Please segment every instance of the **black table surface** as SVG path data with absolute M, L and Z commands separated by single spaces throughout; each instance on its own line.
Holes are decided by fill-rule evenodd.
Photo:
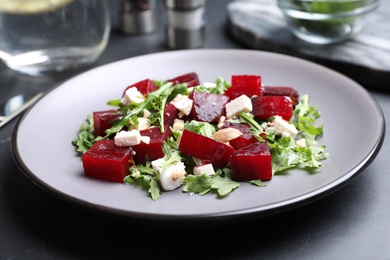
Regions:
M 133 259 L 157 257 L 175 258 L 260 259 L 390 259 L 390 161 L 387 157 L 390 153 L 390 144 L 386 137 L 381 150 L 373 162 L 348 185 L 317 201 L 293 210 L 269 217 L 215 226 L 161 226 L 135 222 L 130 219 L 118 219 L 108 215 L 98 214 L 87 209 L 64 201 L 42 190 L 29 180 L 19 169 L 13 158 L 11 144 L 13 130 L 17 122 L 17 118 L 0 129 L 0 259 L 113 259 L 126 258 Z M 165 45 L 163 9 L 159 9 L 159 29 L 154 33 L 139 35 L 124 35 L 118 32 L 112 32 L 108 47 L 102 56 L 94 66 L 102 65 L 113 61 L 156 52 L 169 51 Z M 33 77 L 19 74 L 0 64 L 0 102 L 19 93 L 30 94 L 50 89 L 70 77 L 82 71 L 77 71 L 42 77 Z M 206 6 L 206 35 L 204 48 L 233 49 L 244 49 L 251 48 L 235 39 L 228 30 L 226 5 L 233 1 L 219 0 L 209 0 Z M 382 86 L 379 90 L 374 86 L 362 85 L 372 94 L 384 112 L 386 122 L 390 116 L 390 94 Z

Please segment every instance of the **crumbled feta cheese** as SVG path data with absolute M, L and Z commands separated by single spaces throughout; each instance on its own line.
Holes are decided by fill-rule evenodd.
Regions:
M 199 166 L 195 166 L 193 170 L 194 175 L 196 176 L 204 174 L 209 175 L 211 175 L 215 174 L 214 168 L 213 168 L 212 164 L 204 164 L 206 165 Z
M 285 137 L 288 137 L 295 138 L 298 133 L 298 131 L 294 125 L 285 120 L 280 116 L 275 116 L 273 123 L 274 124 L 273 128 L 277 131 L 277 133 Z
M 116 145 L 121 147 L 128 146 L 133 146 L 138 144 L 141 142 L 141 138 L 140 131 L 135 129 L 128 131 L 121 131 L 117 133 L 116 134 L 114 138 L 115 143 Z
M 296 141 L 296 145 L 299 147 L 303 147 L 302 148 L 306 147 L 306 140 L 303 138 L 300 139 Z
M 121 103 L 125 105 L 130 103 L 131 102 L 137 103 L 138 104 L 144 102 L 145 98 L 141 92 L 140 93 L 136 87 L 131 87 L 126 90 L 124 95 L 121 100 Z
M 177 162 L 168 166 L 167 168 L 163 169 L 162 170 L 161 165 L 165 162 L 164 158 L 160 158 L 151 162 L 152 168 L 155 173 L 159 172 L 160 173 L 160 177 L 159 181 L 163 189 L 167 191 L 176 189 L 182 185 L 185 177 L 187 174 L 185 170 L 185 166 L 183 162 Z
M 131 123 L 130 129 L 137 129 L 141 131 L 144 130 L 148 129 L 150 127 L 150 123 L 147 118 L 137 118 L 138 122 L 138 123 L 137 127 L 131 119 L 130 121 L 130 125 Z
M 160 172 L 160 183 L 163 189 L 167 191 L 169 190 L 173 190 L 179 187 L 183 184 L 184 179 L 187 174 L 185 170 L 185 166 L 183 162 L 178 162 L 171 165 L 167 168 Z
M 203 85 L 205 87 L 210 88 L 214 88 L 218 85 L 216 83 L 208 82 L 204 82 Z
M 157 174 L 159 170 L 161 167 L 162 163 L 166 162 L 165 161 L 164 158 L 161 158 L 151 161 L 151 165 L 154 172 L 155 173 Z
M 181 119 L 175 119 L 172 127 L 174 130 L 179 131 L 184 129 L 185 121 Z
M 137 169 L 135 169 L 133 173 L 130 175 L 135 178 L 136 178 L 140 176 L 140 171 Z
M 179 94 L 170 102 L 177 108 L 177 109 L 185 115 L 189 115 L 191 111 L 193 103 L 193 100 L 192 100 L 187 96 Z
M 246 95 L 242 95 L 226 104 L 225 108 L 226 110 L 226 116 L 228 119 L 233 117 L 237 115 L 242 112 L 251 112 L 253 108 L 252 105 L 251 99 L 247 96 Z
M 143 111 L 143 117 L 145 118 L 149 118 L 151 116 L 151 112 L 149 110 L 145 109 Z
M 145 143 L 145 144 L 149 144 L 150 143 L 150 139 L 152 139 L 148 136 L 141 136 L 141 141 Z

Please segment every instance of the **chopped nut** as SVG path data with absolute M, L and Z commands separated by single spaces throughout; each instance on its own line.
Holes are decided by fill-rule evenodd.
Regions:
M 174 123 L 172 127 L 174 130 L 182 130 L 184 129 L 185 121 L 181 119 L 176 119 L 175 118 Z
M 214 133 L 212 137 L 217 141 L 226 142 L 230 140 L 234 139 L 242 135 L 242 133 L 238 130 L 234 128 L 223 128 L 225 129 L 221 129 Z
M 226 117 L 225 116 L 221 116 L 218 123 L 217 127 L 220 128 L 222 127 L 226 120 Z

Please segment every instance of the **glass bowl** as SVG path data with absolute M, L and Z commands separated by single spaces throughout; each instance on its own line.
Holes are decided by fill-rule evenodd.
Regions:
M 278 7 L 282 11 L 292 33 L 302 40 L 317 44 L 328 44 L 342 41 L 350 38 L 361 30 L 364 24 L 367 15 L 377 9 L 381 0 L 277 0 Z

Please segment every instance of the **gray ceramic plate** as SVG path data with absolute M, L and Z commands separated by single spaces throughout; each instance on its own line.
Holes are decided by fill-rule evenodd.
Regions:
M 93 69 L 70 79 L 53 89 L 28 110 L 15 129 L 13 137 L 13 149 L 16 160 L 27 176 L 37 185 L 50 193 L 72 202 L 107 213 L 121 216 L 152 221 L 189 221 L 196 222 L 218 220 L 240 220 L 249 217 L 260 217 L 277 213 L 313 202 L 348 183 L 369 165 L 380 149 L 383 141 L 385 124 L 381 109 L 371 95 L 362 87 L 347 77 L 318 65 L 299 59 L 283 55 L 252 50 L 204 50 L 174 51 L 141 56 L 116 62 Z M 181 189 L 165 193 L 156 201 L 151 200 L 146 192 L 135 186 L 84 177 L 81 159 L 77 155 L 71 141 L 77 134 L 80 125 L 92 111 L 108 109 L 106 101 L 120 97 L 124 88 L 131 84 L 146 78 L 155 79 L 167 79 L 189 72 L 197 72 L 202 82 L 215 80 L 218 75 L 230 81 L 231 75 L 238 74 L 260 74 L 265 85 L 287 85 L 296 88 L 300 94 L 310 94 L 311 104 L 317 106 L 322 115 L 318 122 L 325 124 L 325 135 L 318 143 L 326 145 L 330 156 L 319 171 L 313 174 L 300 170 L 292 170 L 281 176 L 275 176 L 266 187 L 260 188 L 244 183 L 226 198 L 219 199 L 213 194 L 201 196 L 182 193 Z

